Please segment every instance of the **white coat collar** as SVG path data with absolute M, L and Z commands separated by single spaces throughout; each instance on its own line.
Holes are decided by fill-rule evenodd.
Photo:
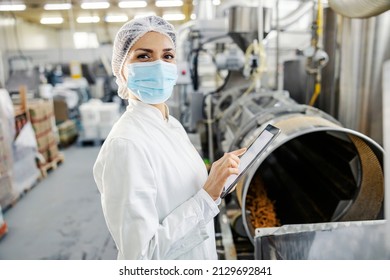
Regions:
M 164 105 L 166 109 L 166 114 L 165 119 L 163 116 L 160 110 L 157 108 L 151 105 L 135 99 L 128 99 L 128 104 L 129 102 L 127 109 L 142 110 L 142 112 L 149 116 L 153 118 L 157 118 L 162 121 L 167 122 L 169 121 L 169 110 L 168 106 L 164 103 Z

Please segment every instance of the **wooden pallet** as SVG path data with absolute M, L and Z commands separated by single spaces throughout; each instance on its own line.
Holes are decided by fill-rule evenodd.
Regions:
M 64 155 L 61 153 L 59 153 L 56 158 L 49 162 L 41 165 L 39 167 L 41 174 L 41 179 L 44 178 L 46 178 L 49 170 L 53 170 L 57 169 L 58 165 L 64 162 Z

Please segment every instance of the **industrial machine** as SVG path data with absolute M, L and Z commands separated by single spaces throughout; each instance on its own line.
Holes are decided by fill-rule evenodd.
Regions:
M 225 152 L 248 145 L 268 123 L 281 128 L 281 134 L 238 185 L 235 192 L 223 204 L 219 228 L 222 238 L 232 238 L 236 254 L 241 244 L 247 248 L 245 258 L 297 258 L 320 257 L 307 253 L 315 238 L 309 238 L 304 249 L 297 247 L 299 236 L 287 238 L 286 234 L 305 233 L 313 237 L 318 231 L 335 229 L 369 231 L 373 228 L 381 235 L 370 244 L 383 242 L 384 230 L 384 151 L 382 147 L 382 117 L 375 97 L 381 96 L 380 71 L 374 73 L 369 69 L 380 69 L 382 61 L 390 58 L 390 36 L 376 37 L 383 32 L 381 22 L 389 23 L 390 18 L 388 1 L 377 1 L 375 5 L 366 1 L 329 1 L 329 7 L 320 1 L 287 1 L 297 4 L 281 16 L 279 5 L 284 1 L 280 0 L 268 7 L 261 1 L 228 1 L 213 15 L 209 15 L 213 8 L 208 0 L 199 2 L 196 20 L 180 29 L 178 55 L 184 75 L 189 72 L 190 79 L 180 81 L 176 95 L 178 116 L 190 133 L 198 134 L 202 142 L 203 154 L 212 162 Z M 370 45 L 356 51 L 340 52 L 351 40 L 357 43 L 372 37 L 379 46 Z M 371 61 L 371 68 L 344 73 L 351 64 L 358 67 L 357 56 L 362 57 L 364 52 Z M 389 258 L 389 249 L 362 255 L 355 249 L 354 254 L 345 254 L 350 258 Z M 227 229 L 225 218 L 229 218 L 233 233 L 222 233 Z M 356 39 L 347 30 L 359 30 L 360 25 L 361 31 Z M 343 254 L 327 254 L 324 258 L 343 258 Z M 221 245 L 232 246 L 232 241 L 221 240 Z M 367 18 L 360 22 L 352 21 L 349 17 Z M 336 237 L 337 233 L 327 236 L 328 241 Z M 241 258 L 238 254 L 231 256 L 225 258 Z M 250 256 L 250 243 L 255 254 Z M 287 246 L 290 251 L 282 251 Z M 225 253 L 233 250 L 225 248 Z

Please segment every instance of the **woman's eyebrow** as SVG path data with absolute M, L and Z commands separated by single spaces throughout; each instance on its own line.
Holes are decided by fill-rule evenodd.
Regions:
M 139 48 L 134 51 L 142 51 L 146 52 L 153 53 L 153 50 L 144 48 Z
M 134 51 L 142 51 L 151 53 L 155 52 L 151 49 L 143 48 L 139 48 Z M 165 52 L 172 51 L 175 49 L 171 48 L 166 48 L 162 50 Z

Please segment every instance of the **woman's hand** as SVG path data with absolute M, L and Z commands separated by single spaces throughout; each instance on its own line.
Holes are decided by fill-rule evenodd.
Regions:
M 240 161 L 239 156 L 243 154 L 246 150 L 246 148 L 242 148 L 228 153 L 225 153 L 223 157 L 216 161 L 212 164 L 208 178 L 203 188 L 213 199 L 213 200 L 217 200 L 220 196 L 222 192 L 224 184 L 229 176 L 233 174 L 238 174 L 239 170 L 238 168 Z

